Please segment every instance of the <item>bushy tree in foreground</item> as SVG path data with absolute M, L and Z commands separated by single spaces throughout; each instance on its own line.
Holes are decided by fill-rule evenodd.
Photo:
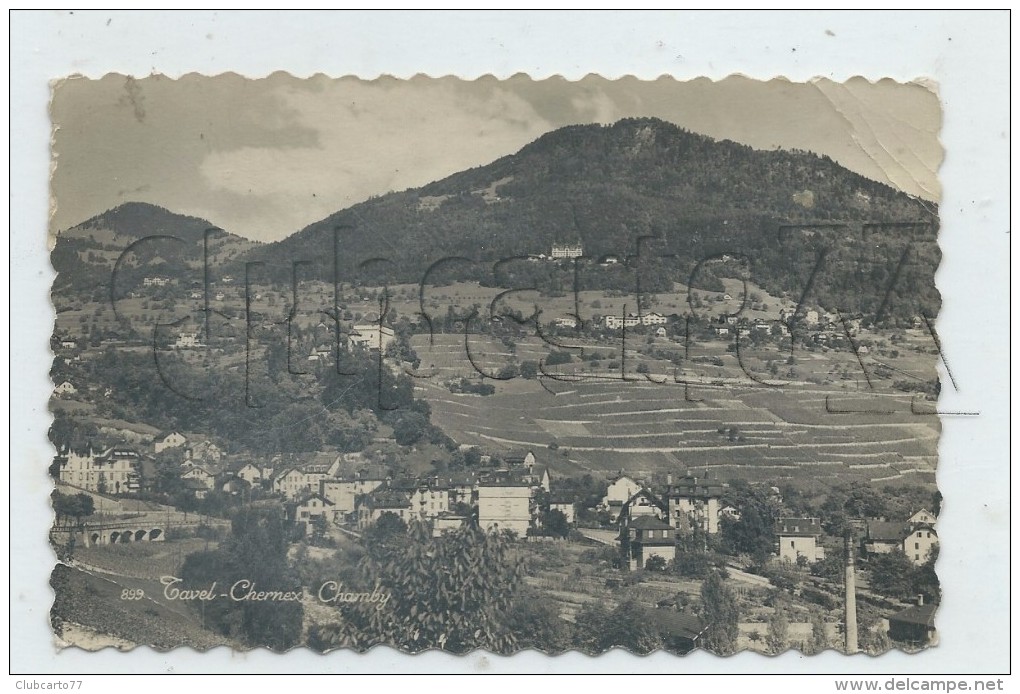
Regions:
M 256 591 L 301 592 L 300 579 L 288 564 L 287 555 L 290 528 L 283 516 L 283 509 L 277 503 L 260 506 L 247 506 L 237 511 L 232 519 L 232 533 L 216 550 L 196 552 L 188 556 L 182 568 L 183 588 L 203 590 L 216 581 L 219 590 L 228 590 L 238 581 L 250 581 Z M 195 607 L 201 609 L 205 625 L 248 646 L 284 650 L 298 645 L 302 633 L 303 609 L 301 602 L 276 600 L 256 601 L 217 600 L 196 601 Z
M 409 541 L 397 551 L 370 551 L 358 574 L 362 585 L 349 587 L 360 592 L 376 590 L 389 596 L 386 604 L 364 602 L 341 605 L 342 619 L 339 623 L 314 627 L 310 637 L 313 646 L 322 650 L 346 647 L 361 651 L 382 644 L 413 652 L 436 648 L 461 653 L 476 649 L 505 653 L 517 650 L 519 641 L 512 628 L 512 610 L 523 575 L 523 565 L 515 555 L 512 542 L 504 535 L 484 532 L 474 527 L 465 527 L 433 538 L 427 524 L 416 522 L 408 529 Z

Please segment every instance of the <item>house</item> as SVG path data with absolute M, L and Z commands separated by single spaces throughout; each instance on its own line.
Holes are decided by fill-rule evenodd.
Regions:
M 676 555 L 675 530 L 670 524 L 652 514 L 621 519 L 619 541 L 622 555 L 630 570 L 644 569 L 649 559 L 655 556 L 661 557 L 666 562 L 672 561 Z
M 740 520 L 741 515 L 738 509 L 733 506 L 729 505 L 724 507 L 720 510 L 720 517 L 725 517 L 731 520 L 736 521 Z
M 173 346 L 178 349 L 184 349 L 201 347 L 203 346 L 199 339 L 199 334 L 196 332 L 181 332 L 178 336 Z
M 164 277 L 157 276 L 153 277 L 147 277 L 143 278 L 143 286 L 157 286 L 161 287 L 166 286 L 171 283 L 171 279 Z
M 393 329 L 388 327 L 368 323 L 354 325 L 352 331 L 348 337 L 348 343 L 351 348 L 360 347 L 372 350 L 380 350 L 385 352 L 388 346 L 395 341 L 395 335 Z
M 663 520 L 667 517 L 668 511 L 667 505 L 647 489 L 643 488 L 634 493 L 621 508 L 619 519 L 621 523 L 628 518 L 633 519 L 642 516 L 651 516 Z
M 909 531 L 902 542 L 902 551 L 914 564 L 919 566 L 925 563 L 930 557 L 932 552 L 939 543 L 937 534 L 933 525 L 925 523 L 919 523 L 909 526 Z
M 777 523 L 777 533 L 779 545 L 779 559 L 796 563 L 799 557 L 804 557 L 809 564 L 824 559 L 824 549 L 816 543 L 822 532 L 819 518 L 780 518 Z
M 555 319 L 554 324 L 556 327 L 565 328 L 577 328 L 579 323 L 578 319 L 575 317 L 569 316 L 571 317 L 560 317 Z
M 936 521 L 936 516 L 925 509 L 921 509 L 908 518 L 907 523 L 909 525 L 923 524 L 934 525 Z
M 937 604 L 922 604 L 913 606 L 888 617 L 890 639 L 916 647 L 920 647 L 934 643 L 937 635 L 934 621 Z
M 681 478 L 676 484 L 669 484 L 666 493 L 670 522 L 678 529 L 685 527 L 698 527 L 710 534 L 718 534 L 721 515 L 721 496 L 726 486 L 714 480 L 689 476 Z
M 271 473 L 268 469 L 261 468 L 252 463 L 247 463 L 235 473 L 236 477 L 245 481 L 252 485 L 260 484 L 263 480 L 268 478 Z
M 58 385 L 54 389 L 54 395 L 72 395 L 77 393 L 77 388 L 72 384 L 68 381 L 64 381 Z
M 884 554 L 893 552 L 901 549 L 904 538 L 909 531 L 906 524 L 873 519 L 866 522 L 864 535 L 862 539 L 862 550 L 865 555 Z
M 407 523 L 414 519 L 411 507 L 410 497 L 405 492 L 392 490 L 385 487 L 381 487 L 357 499 L 357 527 L 362 530 L 377 522 L 384 513 L 391 513 Z
M 284 494 L 288 499 L 295 500 L 306 494 L 319 491 L 320 481 L 328 477 L 327 466 L 308 465 L 300 468 L 293 467 L 283 470 L 273 481 L 273 491 Z
M 65 447 L 58 454 L 56 459 L 59 464 L 59 479 L 63 483 L 98 493 L 123 494 L 137 493 L 142 490 L 144 478 L 147 474 L 151 478 L 152 474 L 141 455 L 133 449 L 125 446 L 114 446 L 102 452 L 96 452 L 89 444 L 85 449 L 75 450 Z
M 205 498 L 210 490 L 202 481 L 195 479 L 184 479 L 183 484 L 185 490 L 192 494 L 195 498 L 200 500 Z
M 665 325 L 668 321 L 667 317 L 657 312 L 650 312 L 641 315 L 640 320 L 641 324 L 645 326 L 660 326 Z
M 667 333 L 667 331 L 665 327 L 660 326 L 656 329 L 654 334 L 658 337 L 666 337 Z
M 715 326 L 713 329 L 717 337 L 721 337 L 728 336 L 730 332 L 729 326 Z
M 60 344 L 61 348 L 66 349 L 77 349 L 77 343 L 74 339 L 66 338 L 61 340 Z
M 319 481 L 319 494 L 334 504 L 334 511 L 345 516 L 355 512 L 358 493 L 356 491 L 357 486 L 355 480 L 332 479 L 326 478 Z
M 219 488 L 225 493 L 235 496 L 249 495 L 250 499 L 250 492 L 252 485 L 246 481 L 236 477 L 226 479 Z
M 333 357 L 334 353 L 333 347 L 327 344 L 320 344 L 314 348 L 308 358 L 309 361 L 318 360 L 327 361 Z
M 541 489 L 548 493 L 551 488 L 551 476 L 547 466 L 544 466 L 537 470 L 534 470 L 526 474 L 521 476 L 522 481 L 529 483 L 535 489 Z
M 652 620 L 660 635 L 666 648 L 671 652 L 675 652 L 682 655 L 690 652 L 699 647 L 701 638 L 709 626 L 696 615 L 670 607 L 657 609 L 652 614 Z
M 360 495 L 367 494 L 377 489 L 385 484 L 389 481 L 389 475 L 381 471 L 359 471 L 355 476 L 353 481 L 355 484 L 355 494 Z
M 526 468 L 528 472 L 532 471 L 537 462 L 537 459 L 532 450 L 528 450 L 524 455 L 517 453 L 511 453 L 505 456 L 505 460 L 509 468 L 522 467 Z
M 527 482 L 494 481 L 479 484 L 478 495 L 479 526 L 486 531 L 497 531 L 509 530 L 515 532 L 520 538 L 525 536 L 531 524 L 531 510 L 532 488 Z
M 181 447 L 187 443 L 187 438 L 181 433 L 175 431 L 169 433 L 162 437 L 154 440 L 154 450 L 157 454 L 169 449 Z
M 196 442 L 187 450 L 186 457 L 196 462 L 219 463 L 223 456 L 223 451 L 214 443 L 206 439 L 203 439 Z
M 601 510 L 609 512 L 611 522 L 615 522 L 618 518 L 623 505 L 637 492 L 643 488 L 641 484 L 629 477 L 621 474 L 620 476 L 610 481 L 607 492 L 600 505 Z
M 883 554 L 900 551 L 917 566 L 927 561 L 932 551 L 939 543 L 937 532 L 931 522 L 915 522 L 901 523 L 878 520 L 869 520 L 866 524 L 865 532 L 862 542 L 862 549 L 865 555 Z M 926 511 L 915 514 L 912 518 L 929 518 L 934 516 Z
M 549 501 L 549 511 L 559 511 L 564 515 L 568 524 L 573 525 L 576 519 L 575 506 L 572 501 L 564 499 L 557 499 L 555 498 Z
M 583 256 L 583 246 L 580 244 L 553 244 L 551 250 L 550 256 L 553 260 L 578 258 Z
M 626 327 L 634 327 L 640 324 L 640 318 L 634 314 L 629 314 L 622 318 L 615 316 L 607 315 L 602 318 L 602 323 L 605 328 L 615 330 Z
M 408 491 L 412 512 L 418 518 L 423 518 L 431 520 L 444 513 L 449 512 L 449 493 L 445 485 L 436 478 L 425 481 L 414 481 Z
M 476 482 L 474 476 L 468 473 L 448 476 L 442 480 L 446 487 L 449 495 L 451 506 L 458 503 L 470 505 L 475 502 Z
M 180 476 L 183 481 L 194 480 L 202 484 L 208 490 L 215 488 L 215 475 L 208 469 L 202 466 L 194 465 Z
M 332 512 L 333 503 L 318 493 L 313 493 L 302 498 L 294 509 L 294 518 L 295 522 L 304 526 L 305 535 L 311 534 L 313 523 L 321 518 L 328 522 L 333 521 Z

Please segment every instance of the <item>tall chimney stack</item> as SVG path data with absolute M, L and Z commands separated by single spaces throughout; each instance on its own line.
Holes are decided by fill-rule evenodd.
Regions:
M 846 654 L 854 654 L 859 651 L 857 621 L 854 546 L 852 530 L 847 529 L 844 539 L 845 547 L 845 596 L 844 615 L 845 650 Z

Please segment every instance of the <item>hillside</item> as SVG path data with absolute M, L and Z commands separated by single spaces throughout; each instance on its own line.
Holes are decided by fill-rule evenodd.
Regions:
M 324 279 L 333 277 L 334 233 L 339 228 L 337 260 L 341 280 L 377 284 L 386 281 L 418 282 L 433 263 L 447 256 L 463 256 L 475 262 L 449 263 L 429 280 L 471 279 L 503 286 L 537 286 L 550 292 L 563 291 L 570 278 L 551 264 L 503 263 L 494 277 L 492 264 L 504 258 L 549 253 L 553 242 L 582 242 L 586 257 L 634 255 L 639 237 L 655 237 L 641 252 L 670 258 L 631 263 L 611 270 L 594 266 L 579 275 L 583 288 L 632 289 L 638 271 L 647 290 L 664 289 L 675 280 L 712 290 L 720 277 L 741 274 L 735 258 L 747 257 L 752 278 L 771 293 L 798 299 L 813 273 L 811 301 L 827 308 L 876 313 L 883 304 L 887 315 L 900 320 L 923 311 L 934 316 L 940 303 L 933 281 L 939 258 L 936 207 L 847 170 L 831 160 L 805 152 L 759 151 L 728 141 L 717 141 L 654 119 L 630 119 L 608 126 L 570 126 L 545 135 L 515 154 L 413 190 L 388 194 L 340 211 L 279 242 L 255 249 L 249 257 L 269 262 L 283 280 L 293 260 L 313 260 L 311 272 Z M 701 259 L 725 253 L 732 259 L 690 275 Z M 357 266 L 370 258 L 385 258 L 361 270 Z
M 118 269 L 125 286 L 136 284 L 145 275 L 163 275 L 179 280 L 202 277 L 193 271 L 203 264 L 205 230 L 215 229 L 215 225 L 204 219 L 177 214 L 158 206 L 145 203 L 129 202 L 107 211 L 59 233 L 50 259 L 58 275 L 53 288 L 54 297 L 68 298 L 71 294 L 102 289 L 108 291 L 114 267 L 121 255 L 131 245 L 149 237 L 174 237 L 148 240 L 139 244 L 124 259 Z M 212 266 L 237 265 L 240 257 L 255 247 L 255 243 L 218 229 L 209 237 L 209 259 Z

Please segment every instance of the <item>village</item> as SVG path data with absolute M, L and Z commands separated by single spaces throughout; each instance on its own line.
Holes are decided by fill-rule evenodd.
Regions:
M 336 546 L 335 539 L 357 538 L 382 521 L 404 527 L 424 522 L 435 537 L 470 525 L 521 543 L 567 543 L 612 549 L 611 565 L 625 574 L 651 576 L 680 573 L 688 554 L 701 556 L 710 544 L 716 548 L 727 525 L 739 523 L 742 510 L 726 502 L 730 485 L 717 479 L 667 475 L 658 485 L 622 473 L 603 482 L 604 494 L 595 506 L 585 507 L 577 486 L 553 476 L 533 450 L 504 456 L 492 467 L 487 456 L 480 456 L 478 471 L 413 478 L 395 477 L 382 468 L 362 467 L 359 454 L 344 454 L 299 465 L 278 463 L 261 465 L 227 456 L 210 439 L 173 431 L 155 438 L 145 453 L 130 446 L 114 446 L 104 450 L 61 450 L 54 464 L 61 490 L 122 498 L 145 497 L 155 484 L 153 455 L 178 456 L 180 481 L 198 504 L 214 494 L 231 500 L 217 511 L 222 514 L 247 504 L 278 500 L 298 542 L 323 547 Z M 768 537 L 771 549 L 766 571 L 724 551 L 709 554 L 733 575 L 754 585 L 784 584 L 776 578 L 799 570 L 807 579 L 816 565 L 836 561 L 839 581 L 814 578 L 821 590 L 803 588 L 803 595 L 820 595 L 824 604 L 835 605 L 837 595 L 844 600 L 843 620 L 856 618 L 845 611 L 857 598 L 846 593 L 855 561 L 867 562 L 877 556 L 903 556 L 912 567 L 921 567 L 937 556 L 936 516 L 922 507 L 906 518 L 850 518 L 845 540 L 827 535 L 820 518 L 778 515 Z M 914 649 L 935 642 L 933 596 L 918 595 L 917 603 L 887 614 L 878 629 Z M 84 547 L 166 541 L 166 530 L 112 533 L 98 531 L 110 518 L 84 519 L 77 532 Z M 831 638 L 847 638 L 845 622 L 832 624 Z M 878 605 L 896 605 L 873 590 L 863 592 Z M 689 619 L 682 631 L 695 642 L 698 630 Z M 768 489 L 776 508 L 783 508 L 779 488 Z
M 911 650 L 933 644 L 938 587 L 928 580 L 937 552 L 933 495 L 906 482 L 928 473 L 919 456 L 886 456 L 844 434 L 800 434 L 801 413 L 790 419 L 795 439 L 775 428 L 781 409 L 756 422 L 746 406 L 711 404 L 734 387 L 775 383 L 818 388 L 828 411 L 832 387 L 907 375 L 918 355 L 930 354 L 919 317 L 898 333 L 878 330 L 859 315 L 843 315 L 781 301 L 729 279 L 721 291 L 652 296 L 626 311 L 626 299 L 605 291 L 584 294 L 585 321 L 560 298 L 549 319 L 535 313 L 537 340 L 499 318 L 515 311 L 521 325 L 525 304 L 508 304 L 509 313 L 475 325 L 478 334 L 457 336 L 469 326 L 454 313 L 409 323 L 411 288 L 345 288 L 348 306 L 332 320 L 294 311 L 286 321 L 286 354 L 259 346 L 257 360 L 281 364 L 291 375 L 326 382 L 351 357 L 395 385 L 412 376 L 403 404 L 423 397 L 432 416 L 389 410 L 380 391 L 363 402 L 380 420 L 352 419 L 363 431 L 340 450 L 274 451 L 209 427 L 158 430 L 123 407 L 115 372 L 83 382 L 82 375 L 111 348 L 129 353 L 154 348 L 157 362 L 197 365 L 204 358 L 237 370 L 239 303 L 280 306 L 288 301 L 280 288 L 244 289 L 227 273 L 204 291 L 163 275 L 144 275 L 126 301 L 156 306 L 175 301 L 210 302 L 217 309 L 158 336 L 152 347 L 59 329 L 53 340 L 56 412 L 100 412 L 98 435 L 54 440 L 58 452 L 50 469 L 68 519 L 54 527 L 53 543 L 72 558 L 75 547 L 97 563 L 154 542 L 173 545 L 188 537 L 222 538 L 231 518 L 248 508 L 279 508 L 292 546 L 339 552 L 384 533 L 424 526 L 434 539 L 473 528 L 508 539 L 532 565 L 531 587 L 545 596 L 554 619 L 573 625 L 591 604 L 644 605 L 663 637 L 682 652 L 697 647 L 711 624 L 697 596 L 711 574 L 725 575 L 742 613 L 732 640 L 735 647 L 774 652 L 787 646 L 880 652 L 893 642 Z M 609 435 L 602 453 L 586 446 L 596 430 L 573 418 L 558 423 L 537 408 L 533 426 L 504 419 L 490 430 L 517 440 L 481 435 L 459 409 L 480 396 L 493 403 L 476 411 L 513 411 L 517 399 L 553 384 L 591 383 L 590 391 L 564 390 L 587 412 L 613 380 L 628 386 L 636 398 L 600 401 L 622 425 L 612 430 L 633 440 L 670 436 L 669 448 L 616 449 Z M 807 453 L 828 437 L 833 447 L 853 446 L 863 454 L 851 463 L 803 460 L 804 477 L 813 466 L 832 478 L 809 494 L 786 473 L 772 480 L 746 455 L 787 449 Z M 739 421 L 659 418 L 654 392 L 671 369 L 689 407 Z M 567 267 L 584 255 L 581 244 L 554 244 L 550 253 L 527 259 Z M 461 311 L 479 305 L 481 286 L 460 284 L 447 299 Z M 905 483 L 885 491 L 857 482 L 861 472 Z M 909 427 L 918 414 L 909 381 L 909 406 L 891 425 Z M 280 329 L 262 316 L 255 325 L 279 345 Z M 689 398 L 693 382 L 711 388 L 712 401 Z M 254 333 L 249 327 L 244 370 L 249 378 Z M 308 292 L 321 302 L 330 299 L 327 286 Z M 620 259 L 607 255 L 597 265 L 614 270 Z M 908 401 L 895 393 L 886 400 L 902 408 Z M 307 450 L 297 433 L 289 444 Z M 787 473 L 789 457 L 773 469 Z M 646 400 L 652 410 L 629 409 Z

